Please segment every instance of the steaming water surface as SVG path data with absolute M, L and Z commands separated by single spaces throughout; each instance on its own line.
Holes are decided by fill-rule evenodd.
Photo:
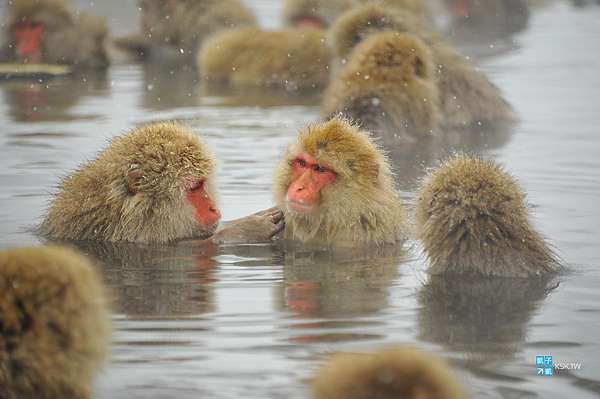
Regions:
M 600 279 L 599 226 L 600 174 L 600 58 L 597 51 L 600 34 L 600 7 L 577 8 L 553 1 L 547 7 L 532 10 L 528 28 L 506 43 L 492 44 L 507 49 L 482 59 L 481 67 L 501 88 L 522 117 L 521 123 L 509 131 L 476 133 L 445 148 L 390 149 L 403 198 L 410 202 L 423 169 L 451 150 L 466 150 L 495 158 L 516 176 L 528 193 L 537 227 L 547 236 L 571 270 L 557 279 L 536 283 L 520 281 L 439 281 L 426 278 L 426 263 L 416 244 L 410 242 L 405 253 L 374 253 L 358 259 L 340 259 L 334 255 L 266 246 L 228 247 L 215 251 L 184 245 L 160 248 L 90 246 L 82 249 L 101 260 L 99 267 L 115 295 L 113 360 L 95 385 L 98 398 L 166 397 L 255 398 L 308 398 L 306 380 L 330 352 L 342 350 L 372 350 L 388 344 L 418 344 L 450 360 L 474 398 L 598 397 L 600 393 Z M 218 156 L 221 206 L 227 220 L 271 206 L 271 173 L 284 148 L 303 125 L 318 118 L 318 101 L 307 99 L 233 98 L 206 94 L 191 74 L 136 65 L 114 65 L 105 77 L 90 76 L 41 82 L 0 82 L 0 122 L 0 248 L 40 242 L 27 229 L 38 223 L 58 178 L 96 154 L 110 138 L 142 122 L 177 118 L 204 136 Z M 534 362 L 536 354 L 552 354 L 556 361 L 581 363 L 583 368 L 551 377 L 536 377 Z M 280 3 L 264 0 L 254 5 L 264 26 L 278 25 Z M 133 2 L 109 20 L 119 33 L 135 30 Z M 114 2 L 84 3 L 100 13 L 115 13 Z

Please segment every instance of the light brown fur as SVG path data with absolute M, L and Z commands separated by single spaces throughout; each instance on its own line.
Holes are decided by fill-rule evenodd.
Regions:
M 328 246 L 348 246 L 396 244 L 404 239 L 405 215 L 401 202 L 393 187 L 391 172 L 386 158 L 367 133 L 342 120 L 334 119 L 327 122 L 308 126 L 300 132 L 297 140 L 288 148 L 275 173 L 274 190 L 275 201 L 285 213 L 286 227 L 284 237 L 288 239 Z M 292 171 L 291 164 L 298 154 L 303 152 L 333 167 L 338 175 L 337 180 L 321 191 L 321 202 L 317 210 L 309 214 L 300 214 L 290 211 L 286 205 L 286 193 L 292 181 Z
M 198 58 L 200 73 L 209 82 L 235 87 L 283 88 L 289 91 L 308 91 L 322 89 L 327 85 L 329 78 L 329 66 L 331 59 L 331 52 L 325 41 L 325 33 L 315 29 L 288 29 L 277 31 L 266 31 L 255 28 L 246 28 L 228 31 L 216 35 L 205 42 Z
M 450 127 L 459 127 L 471 125 L 481 122 L 514 121 L 516 116 L 510 105 L 504 100 L 499 89 L 452 47 L 437 35 L 429 32 L 424 24 L 409 14 L 396 10 L 389 10 L 372 4 L 354 9 L 342 15 L 332 28 L 332 46 L 339 61 L 350 57 L 355 46 L 370 35 L 383 31 L 393 31 L 415 35 L 424 41 L 431 50 L 436 71 L 435 79 L 439 92 L 439 103 L 443 125 Z
M 384 136 L 390 136 L 407 141 L 419 141 L 419 138 L 430 136 L 437 126 L 439 121 L 437 102 L 438 95 L 434 82 L 434 72 L 431 53 L 426 45 L 418 38 L 393 32 L 374 34 L 358 46 L 346 66 L 325 92 L 321 111 L 325 119 L 339 114 L 357 121 L 362 127 Z
M 139 127 L 127 134 L 113 139 L 108 147 L 95 159 L 85 164 L 77 171 L 63 181 L 39 230 L 42 234 L 56 239 L 83 240 L 129 241 L 144 243 L 161 243 L 189 237 L 205 238 L 211 235 L 216 226 L 202 226 L 194 219 L 194 207 L 184 198 L 191 179 L 206 179 L 206 191 L 215 200 L 214 174 L 215 160 L 208 148 L 197 135 L 174 123 L 156 123 Z M 130 186 L 135 187 L 132 194 Z
M 142 14 L 142 32 L 155 45 L 168 45 L 173 47 L 178 51 L 183 49 L 184 56 L 195 56 L 202 42 L 211 35 L 221 30 L 247 26 L 253 26 L 257 24 L 256 19 L 252 12 L 240 0 L 141 0 Z
M 87 259 L 72 250 L 58 247 L 42 247 L 4 250 L 0 252 L 0 396 L 4 399 L 33 398 L 47 399 L 56 398 L 90 398 L 92 381 L 107 357 L 111 331 L 109 306 L 100 278 Z
M 366 354 L 356 353 L 341 353 L 334 356 L 318 373 L 313 383 L 314 399 L 463 399 L 467 397 L 464 391 L 450 371 L 448 366 L 445 362 L 417 349 L 406 347 L 396 347 L 373 353 Z
M 431 264 L 431 273 L 480 274 L 488 276 L 521 277 L 551 273 L 559 270 L 559 264 L 555 256 L 530 223 L 524 194 L 514 179 L 491 161 L 462 157 L 457 157 L 446 162 L 427 177 L 419 193 L 416 211 L 417 235 L 422 242 Z
M 12 61 L 28 61 L 20 59 L 14 48 L 14 36 L 12 32 L 16 23 L 21 22 L 29 22 L 42 23 L 45 27 L 45 31 L 42 41 L 42 61 L 51 64 L 65 64 L 85 68 L 106 68 L 110 63 L 107 47 L 108 28 L 105 19 L 80 12 L 76 12 L 72 10 L 68 1 L 62 0 L 14 0 L 9 7 L 6 38 L 8 42 L 4 44 L 5 52 Z
M 286 0 L 284 4 L 284 19 L 286 24 L 292 26 L 298 19 L 305 18 L 314 18 L 322 22 L 325 27 L 331 25 L 336 19 L 340 15 L 348 9 L 357 4 L 358 0 Z

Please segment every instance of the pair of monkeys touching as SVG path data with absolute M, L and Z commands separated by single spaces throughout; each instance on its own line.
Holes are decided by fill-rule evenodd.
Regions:
M 215 176 L 215 159 L 206 145 L 197 135 L 174 123 L 158 123 L 142 126 L 116 139 L 95 159 L 64 180 L 39 229 L 40 233 L 52 239 L 122 241 L 142 243 L 164 243 L 187 239 L 201 239 L 218 243 L 244 243 L 269 241 L 275 236 L 315 246 L 352 248 L 400 245 L 410 235 L 406 211 L 394 188 L 393 178 L 387 159 L 369 135 L 343 119 L 334 119 L 306 127 L 289 147 L 277 167 L 274 180 L 274 196 L 277 207 L 231 222 L 217 230 L 221 215 L 216 204 Z M 443 164 L 426 178 L 419 193 L 415 213 L 417 238 L 422 242 L 434 273 L 471 273 L 489 276 L 524 277 L 552 272 L 558 269 L 558 260 L 530 223 L 523 192 L 513 178 L 489 161 L 457 156 Z

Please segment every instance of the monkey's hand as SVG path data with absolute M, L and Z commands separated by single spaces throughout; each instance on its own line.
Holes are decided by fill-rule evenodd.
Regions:
M 225 225 L 222 229 L 216 232 L 211 238 L 212 241 L 219 244 L 236 244 L 270 242 L 283 230 L 285 225 L 283 213 L 278 207 L 273 207 L 242 218 L 231 221 Z

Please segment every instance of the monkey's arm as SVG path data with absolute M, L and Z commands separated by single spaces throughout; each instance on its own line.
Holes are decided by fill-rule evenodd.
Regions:
M 245 217 L 227 222 L 208 240 L 218 244 L 237 244 L 266 242 L 270 241 L 283 230 L 285 224 L 284 221 L 283 212 L 277 207 L 273 207 L 250 215 Z

